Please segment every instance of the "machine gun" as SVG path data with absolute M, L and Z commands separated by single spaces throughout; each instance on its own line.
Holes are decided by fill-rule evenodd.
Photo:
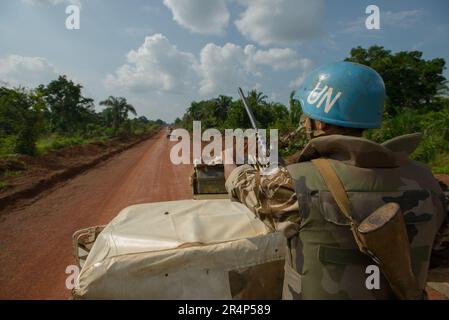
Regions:
M 239 94 L 251 123 L 252 126 L 255 131 L 258 146 L 258 150 L 257 155 L 254 155 L 255 159 L 252 160 L 255 164 L 255 167 L 259 170 L 264 174 L 269 174 L 273 172 L 273 169 L 277 169 L 277 163 L 270 163 L 271 157 L 267 153 L 267 143 L 264 135 L 262 135 L 260 130 L 257 126 L 256 120 L 254 115 L 252 111 L 249 107 L 248 102 L 242 90 L 239 86 L 238 90 Z

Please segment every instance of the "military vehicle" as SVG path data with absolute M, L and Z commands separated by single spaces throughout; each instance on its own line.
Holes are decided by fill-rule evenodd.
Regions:
M 106 226 L 93 227 L 76 232 L 74 238 L 75 257 L 81 269 L 77 285 L 72 292 L 73 299 L 281 299 L 282 292 L 285 240 L 281 233 L 273 233 L 243 205 L 226 199 L 187 200 L 134 205 L 125 209 Z
M 193 172 L 190 178 L 190 184 L 192 188 L 193 192 L 193 199 L 199 200 L 202 199 L 225 199 L 229 198 L 225 186 L 224 168 L 222 164 L 212 165 L 199 164 L 195 164 Z
M 124 209 L 106 226 L 96 226 L 78 231 L 73 235 L 74 257 L 81 270 L 76 287 L 72 292 L 73 298 L 78 299 L 282 299 L 284 269 L 285 239 L 281 233 L 273 232 L 244 205 L 230 200 L 225 188 L 224 168 L 222 164 L 211 165 L 195 164 L 190 178 L 193 200 L 187 200 L 134 205 Z
M 193 200 L 187 200 L 134 205 L 124 209 L 108 225 L 96 226 L 77 231 L 73 236 L 73 243 L 75 260 L 81 270 L 76 288 L 72 290 L 72 298 L 77 299 L 282 299 L 284 269 L 285 239 L 281 233 L 274 233 L 247 208 L 242 204 L 230 201 L 226 191 L 223 165 L 211 165 L 195 164 L 190 179 Z
M 173 130 L 174 129 L 170 126 L 168 129 L 168 132 L 166 137 L 169 138 L 171 137 Z

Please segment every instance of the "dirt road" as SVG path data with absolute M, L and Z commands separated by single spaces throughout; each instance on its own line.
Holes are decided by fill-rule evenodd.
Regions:
M 130 149 L 95 168 L 67 182 L 29 206 L 0 213 L 0 299 L 66 299 L 70 296 L 64 282 L 68 276 L 65 272 L 66 267 L 73 264 L 71 237 L 74 231 L 86 227 L 108 223 L 120 210 L 129 205 L 138 203 L 184 199 L 192 198 L 188 182 L 191 167 L 187 165 L 177 166 L 172 165 L 169 158 L 171 143 L 166 137 L 166 132 L 162 130 L 160 134 Z
M 68 266 L 73 264 L 71 236 L 78 229 L 96 225 L 107 224 L 123 208 L 131 204 L 192 198 L 191 191 L 188 182 L 191 166 L 173 166 L 169 159 L 170 148 L 172 144 L 166 137 L 166 132 L 162 130 L 160 134 L 116 156 L 108 161 L 61 185 L 29 206 L 0 213 L 0 299 L 66 299 L 70 296 L 65 284 L 68 275 L 64 272 Z M 434 299 L 439 298 L 435 292 Z

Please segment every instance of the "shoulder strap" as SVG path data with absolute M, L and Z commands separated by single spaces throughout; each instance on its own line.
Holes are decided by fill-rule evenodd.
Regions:
M 357 229 L 358 223 L 352 216 L 352 211 L 350 202 L 347 194 L 344 188 L 343 184 L 328 159 L 321 158 L 311 160 L 312 163 L 317 167 L 333 197 L 344 216 L 349 220 L 351 228 L 352 233 L 355 241 L 360 251 L 368 255 L 367 249 L 361 240 Z
M 344 215 L 352 222 L 353 220 L 351 207 L 349 199 L 342 183 L 340 179 L 331 165 L 330 160 L 323 158 L 317 158 L 310 161 L 317 167 L 327 186 L 338 206 Z

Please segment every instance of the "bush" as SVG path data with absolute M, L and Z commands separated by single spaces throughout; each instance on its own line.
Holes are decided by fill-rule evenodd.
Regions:
M 26 165 L 24 162 L 13 156 L 7 156 L 9 157 L 4 157 L 0 158 L 0 175 L 4 175 L 9 172 L 10 173 L 15 172 L 22 171 L 26 170 Z
M 40 139 L 37 143 L 37 150 L 38 154 L 43 154 L 49 151 L 54 150 L 58 150 L 66 147 L 88 143 L 87 140 L 77 135 L 75 136 L 63 136 L 55 134 L 48 137 Z
M 405 134 L 419 132 L 423 133 L 423 139 L 421 143 L 411 156 L 413 159 L 427 163 L 432 163 L 436 160 L 449 153 L 449 109 L 445 108 L 437 112 L 433 111 L 425 113 L 420 113 L 415 110 L 408 109 L 401 113 L 393 117 L 384 120 L 381 129 L 368 130 L 365 135 L 370 139 L 380 143 L 392 138 Z
M 36 154 L 36 147 L 37 135 L 33 127 L 27 126 L 22 130 L 17 137 L 17 141 L 15 147 L 15 152 L 20 154 L 24 154 L 32 156 Z
M 112 128 L 108 127 L 103 129 L 103 134 L 109 137 L 113 137 L 114 135 L 114 130 Z
M 63 148 L 72 146 L 92 143 L 97 142 L 102 142 L 106 141 L 111 138 L 105 135 L 100 135 L 95 137 L 89 138 L 83 137 L 79 135 L 69 136 L 60 135 L 56 134 L 51 135 L 40 139 L 37 143 L 37 154 L 44 154 L 52 150 L 58 150 Z
M 430 164 L 434 173 L 443 174 L 449 174 L 449 153 L 444 153 L 446 154 L 438 154 L 435 158 Z
M 0 156 L 14 154 L 15 150 L 16 140 L 17 142 L 17 137 L 13 135 L 8 136 L 0 137 Z

